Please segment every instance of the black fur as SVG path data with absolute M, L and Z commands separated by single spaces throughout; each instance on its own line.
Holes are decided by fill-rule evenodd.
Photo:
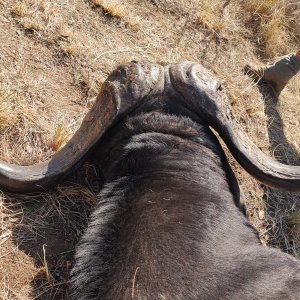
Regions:
M 72 272 L 73 298 L 77 300 L 94 299 L 112 300 L 137 299 L 141 300 L 210 299 L 238 300 L 257 299 L 300 299 L 300 264 L 298 260 L 277 250 L 264 247 L 260 244 L 257 233 L 249 224 L 239 207 L 238 198 L 238 186 L 219 143 L 207 126 L 192 122 L 189 118 L 171 115 L 160 112 L 151 112 L 144 114 L 140 113 L 115 127 L 106 136 L 100 146 L 99 155 L 107 182 L 99 197 L 99 202 L 93 214 L 89 225 L 77 249 L 75 266 Z

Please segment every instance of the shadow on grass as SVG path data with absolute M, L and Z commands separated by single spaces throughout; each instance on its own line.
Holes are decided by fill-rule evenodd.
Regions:
M 296 248 L 300 246 L 295 244 L 291 232 L 292 228 L 289 222 L 289 217 L 291 216 L 291 212 L 297 209 L 300 210 L 300 198 L 299 194 L 290 192 L 285 192 L 273 189 L 264 186 L 264 197 L 266 205 L 266 212 L 267 220 L 270 225 L 269 231 L 271 239 L 269 244 L 275 247 L 280 247 L 283 251 L 288 252 L 294 255 L 299 255 Z M 264 110 L 265 114 L 268 118 L 268 133 L 271 150 L 276 160 L 282 163 L 290 165 L 300 165 L 299 154 L 293 145 L 288 140 L 284 132 L 284 125 L 279 110 L 279 98 L 270 86 L 266 85 L 257 85 L 264 101 Z
M 94 167 L 86 165 L 68 180 L 67 185 L 59 186 L 49 192 L 35 195 L 10 195 L 11 200 L 23 211 L 23 218 L 21 223 L 13 228 L 13 241 L 17 247 L 33 259 L 38 272 L 31 282 L 32 292 L 30 296 L 34 299 L 46 300 L 55 299 L 68 299 L 69 276 L 73 263 L 73 259 L 76 245 L 83 231 L 86 227 L 89 215 L 92 208 L 96 202 L 97 195 L 102 185 L 102 181 L 99 177 Z

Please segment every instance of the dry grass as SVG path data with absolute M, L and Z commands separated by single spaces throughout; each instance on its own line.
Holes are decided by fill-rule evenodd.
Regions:
M 85 227 L 90 208 L 96 201 L 96 194 L 99 189 L 99 178 L 95 177 L 93 167 L 87 166 L 78 174 L 78 178 L 87 178 L 89 185 L 85 187 L 82 181 L 80 187 L 76 181 L 65 187 L 59 187 L 54 191 L 33 196 L 24 195 L 20 196 L 3 195 L 0 199 L 0 223 L 2 227 L 0 233 L 0 257 L 1 261 L 0 270 L 0 299 L 65 299 L 67 295 L 68 280 L 74 248 L 80 233 Z M 12 203 L 9 208 L 6 203 Z
M 122 3 L 122 1 L 112 0 L 90 0 L 90 1 L 94 6 L 96 8 L 100 8 L 105 15 L 106 16 L 112 18 L 114 18 L 122 22 L 127 26 L 129 26 L 132 28 L 137 28 L 139 23 L 137 18 L 133 17 L 129 10 L 126 8 L 126 4 Z
M 299 30 L 296 24 L 298 16 L 297 15 L 297 11 L 299 7 L 295 0 L 269 0 L 265 1 L 253 0 L 244 1 L 243 5 L 246 13 L 248 12 L 248 18 L 247 16 L 249 26 L 252 30 L 253 34 L 253 38 L 256 42 L 259 48 L 261 54 L 269 58 L 273 58 L 279 55 L 284 55 L 294 50 L 293 45 L 299 41 Z M 292 9 L 296 9 L 296 13 L 292 11 Z
M 60 124 L 56 129 L 52 140 L 50 144 L 51 149 L 54 151 L 56 151 L 60 149 L 69 138 L 69 133 L 67 129 L 64 125 Z
M 27 65 L 20 63 L 16 68 L 11 64 L 6 65 L 7 68 L 0 72 L 0 81 L 4 84 L 0 86 L 0 98 L 1 102 L 0 117 L 0 127 L 3 137 L 0 142 L 1 146 L 0 152 L 2 157 L 9 161 L 17 163 L 32 163 L 47 157 L 52 154 L 52 145 L 51 136 L 55 135 L 55 128 L 63 116 L 58 116 L 54 119 L 49 117 L 55 110 L 50 102 L 50 94 L 48 88 L 50 81 L 41 75 L 37 78 L 33 78 L 30 69 Z M 28 153 L 33 159 L 28 161 Z M 20 60 L 24 59 L 21 56 Z
M 201 8 L 197 14 L 197 18 L 200 26 L 204 27 L 205 28 L 210 29 L 218 33 L 219 32 L 224 29 L 225 23 L 223 19 L 222 18 L 221 8 L 223 4 L 220 2 L 212 2 L 207 0 L 203 0 L 202 2 L 201 0 Z
M 113 18 L 122 19 L 127 15 L 127 11 L 126 11 L 125 7 L 119 4 L 118 1 L 114 1 L 96 0 L 91 0 L 92 3 L 97 7 L 99 7 L 103 9 L 105 14 Z
M 296 1 L 247 1 L 167 0 L 121 1 L 93 0 L 56 1 L 44 0 L 1 0 L 0 8 L 0 158 L 18 164 L 30 164 L 47 159 L 68 140 L 78 127 L 84 115 L 92 104 L 105 78 L 118 64 L 133 60 L 143 60 L 173 62 L 188 60 L 198 61 L 217 75 L 230 96 L 234 113 L 241 126 L 263 151 L 282 161 L 293 164 L 299 164 L 300 139 L 299 125 L 300 105 L 300 86 L 299 75 L 282 93 L 279 103 L 263 98 L 254 84 L 241 71 L 246 63 L 262 65 L 282 55 L 296 50 L 299 45 L 299 7 Z M 0 215 L 0 299 L 65 299 L 68 276 L 75 244 L 85 226 L 90 208 L 94 205 L 99 184 L 92 168 L 86 167 L 67 184 L 42 195 L 21 196 L 5 193 L 1 196 Z M 298 194 L 278 192 L 262 187 L 248 175 L 231 159 L 247 204 L 249 219 L 259 231 L 263 243 L 278 247 L 296 256 L 300 256 L 300 244 L 298 219 L 300 198 Z

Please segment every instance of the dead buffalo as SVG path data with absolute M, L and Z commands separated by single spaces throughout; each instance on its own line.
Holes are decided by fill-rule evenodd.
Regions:
M 81 300 L 103 299 L 108 300 L 138 299 L 142 300 L 209 299 L 237 300 L 272 299 L 300 299 L 300 261 L 287 254 L 261 245 L 256 231 L 250 226 L 241 209 L 237 182 L 217 139 L 210 129 L 214 128 L 224 141 L 237 161 L 252 175 L 265 184 L 277 188 L 296 191 L 300 189 L 300 167 L 283 165 L 267 157 L 249 140 L 232 118 L 227 97 L 217 80 L 201 65 L 188 62 L 165 66 L 148 63 L 133 62 L 118 68 L 108 77 L 94 105 L 73 137 L 51 160 L 34 166 L 23 167 L 0 162 L 0 186 L 14 192 L 33 192 L 59 182 L 81 164 L 89 155 L 94 155 L 107 181 L 99 197 L 99 201 L 91 217 L 90 223 L 77 248 L 72 276 L 72 299 Z

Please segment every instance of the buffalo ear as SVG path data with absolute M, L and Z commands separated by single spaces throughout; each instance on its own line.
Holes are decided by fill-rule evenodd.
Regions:
M 169 68 L 169 74 L 172 87 L 183 97 L 185 105 L 218 132 L 235 158 L 247 172 L 260 181 L 269 186 L 276 188 L 293 191 L 300 191 L 300 166 L 290 166 L 282 164 L 272 159 L 263 153 L 249 138 L 246 133 L 242 131 L 232 115 L 229 100 L 224 91 L 220 90 L 220 85 L 213 75 L 201 65 L 190 62 L 184 62 L 184 63 L 173 65 Z
M 140 104 L 145 98 L 154 96 L 163 92 L 164 86 L 164 72 L 163 67 L 155 64 L 132 62 L 126 65 L 118 67 L 107 79 L 104 83 L 98 96 L 93 106 L 84 119 L 80 127 L 68 143 L 49 160 L 42 163 L 30 166 L 18 166 L 0 161 L 0 187 L 13 192 L 32 192 L 43 189 L 58 182 L 62 178 L 83 162 L 86 157 L 99 141 L 108 128 L 119 118 L 127 114 Z

